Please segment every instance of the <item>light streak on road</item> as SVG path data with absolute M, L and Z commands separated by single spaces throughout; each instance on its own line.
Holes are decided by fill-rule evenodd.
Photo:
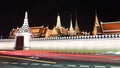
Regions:
M 22 58 L 9 56 L 0 56 L 2 58 L 10 58 L 8 59 L 12 58 L 11 59 L 23 60 L 35 62 L 40 62 L 52 64 L 56 64 L 56 62 L 51 61 L 39 60 L 30 59 L 26 58 Z
M 41 58 L 45 58 L 57 60 L 69 60 L 80 61 L 93 62 L 108 63 L 115 63 L 120 64 L 120 56 L 118 55 L 110 55 L 98 54 L 100 55 L 96 54 L 98 55 L 94 54 L 68 54 L 60 53 L 56 53 L 42 52 L 42 50 L 40 51 L 33 51 L 30 50 L 26 51 L 12 51 L 0 52 L 0 54 L 8 55 L 19 56 L 25 56 L 23 57 L 27 56 L 32 57 L 37 57 L 38 59 Z M 46 61 L 32 60 L 30 61 L 44 62 L 48 63 Z M 28 60 L 30 59 L 26 59 L 24 60 Z M 54 63 L 56 62 L 51 62 Z

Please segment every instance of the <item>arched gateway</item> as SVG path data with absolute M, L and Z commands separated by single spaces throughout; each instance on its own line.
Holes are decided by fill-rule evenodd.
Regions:
M 30 48 L 30 41 L 32 33 L 30 28 L 28 24 L 28 16 L 26 11 L 25 15 L 24 22 L 21 28 L 17 31 L 15 39 L 16 40 L 15 45 L 15 50 L 29 50 Z

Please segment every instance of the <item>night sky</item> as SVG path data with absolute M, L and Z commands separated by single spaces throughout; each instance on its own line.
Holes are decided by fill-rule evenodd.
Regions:
M 75 13 L 77 13 L 78 21 L 78 23 L 82 32 L 83 30 L 87 31 L 91 31 L 94 22 L 95 10 L 97 10 L 98 16 L 100 21 L 106 21 L 104 22 L 115 21 L 120 21 L 120 3 L 115 1 L 116 0 L 100 0 L 102 1 L 94 0 L 2 0 L 4 1 L 0 1 L 0 35 L 4 36 L 3 37 L 3 38 L 7 38 L 9 36 L 9 32 L 14 28 L 21 27 L 23 23 L 24 15 L 25 11 L 28 11 L 29 23 L 30 26 L 39 26 L 43 25 L 45 26 L 49 26 L 50 29 L 56 25 L 56 19 L 58 14 L 58 12 L 61 17 L 61 21 L 62 25 L 63 26 L 67 28 L 67 27 L 69 28 L 70 15 L 72 15 L 73 21 L 73 26 L 75 22 Z

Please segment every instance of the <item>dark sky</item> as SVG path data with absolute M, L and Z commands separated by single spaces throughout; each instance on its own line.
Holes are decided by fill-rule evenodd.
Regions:
M 32 26 L 39 26 L 43 25 L 45 26 L 49 26 L 50 28 L 56 25 L 56 18 L 58 14 L 59 13 L 61 17 L 61 21 L 63 26 L 65 27 L 69 27 L 70 14 L 71 15 L 72 13 L 73 19 L 73 26 L 75 22 L 75 12 L 77 12 L 78 22 L 81 30 L 85 30 L 90 31 L 92 30 L 92 28 L 94 21 L 94 17 L 95 11 L 96 9 L 99 17 L 99 20 L 104 21 L 120 21 L 120 9 L 119 2 L 117 2 L 114 0 L 99 0 L 101 1 L 95 0 L 2 0 L 0 2 L 0 23 L 1 21 L 0 30 L 0 35 L 3 35 L 4 38 L 7 38 L 8 36 L 10 31 L 14 28 L 22 26 L 23 22 L 24 16 L 25 11 L 28 11 L 29 19 L 29 25 Z

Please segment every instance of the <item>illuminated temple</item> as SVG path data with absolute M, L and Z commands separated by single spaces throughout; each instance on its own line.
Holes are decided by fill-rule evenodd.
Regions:
M 120 42 L 119 44 L 120 38 L 120 21 L 110 22 L 100 22 L 98 19 L 97 13 L 95 16 L 94 26 L 90 28 L 94 28 L 93 29 L 91 32 L 81 31 L 81 30 L 78 25 L 79 25 L 78 20 L 77 22 L 77 17 L 76 15 L 76 20 L 74 24 L 72 21 L 72 16 L 70 16 L 70 21 L 69 28 L 67 28 L 63 27 L 60 19 L 60 15 L 58 13 L 56 26 L 51 29 L 48 28 L 50 27 L 39 26 L 33 27 L 29 27 L 28 16 L 27 12 L 26 11 L 23 24 L 20 28 L 16 27 L 18 28 L 11 30 L 10 34 L 8 39 L 0 39 L 0 50 L 96 50 L 96 51 L 98 50 L 113 51 L 113 50 L 120 51 Z M 75 24 L 75 26 L 72 25 Z
M 64 28 L 61 24 L 61 22 L 59 14 L 58 14 L 57 18 L 57 22 L 55 27 L 52 28 L 54 29 L 50 29 L 47 27 L 42 26 L 30 27 L 31 30 L 34 38 L 45 37 L 50 37 L 54 36 L 52 37 L 59 36 L 67 36 L 65 35 L 69 36 L 68 35 L 72 36 L 76 35 L 80 35 L 80 31 L 77 20 L 77 16 L 76 18 L 76 22 L 75 29 L 73 27 L 72 19 L 70 19 L 70 28 L 68 29 L 69 28 Z M 15 38 L 16 32 L 20 29 L 17 27 L 16 29 L 12 29 L 9 35 L 9 38 Z M 84 32 L 84 33 L 88 34 L 85 32 Z
M 46 37 L 46 38 L 50 37 L 63 36 L 77 36 L 75 35 L 79 36 L 82 35 L 80 36 L 85 35 L 90 35 L 90 32 L 80 31 L 79 24 L 78 26 L 77 15 L 76 18 L 75 26 L 73 27 L 72 19 L 70 16 L 70 27 L 68 28 L 64 28 L 61 23 L 60 17 L 59 13 L 57 17 L 57 22 L 55 27 L 52 28 L 54 29 L 49 29 L 49 27 L 39 26 L 34 27 L 30 27 L 30 28 L 32 32 L 32 36 L 35 38 Z M 92 35 L 96 35 L 109 34 L 113 34 L 120 33 L 120 21 L 112 22 L 99 22 L 98 17 L 96 12 L 94 26 L 93 28 Z M 9 38 L 15 38 L 16 32 L 20 29 L 17 27 L 16 29 L 12 29 L 9 35 Z

